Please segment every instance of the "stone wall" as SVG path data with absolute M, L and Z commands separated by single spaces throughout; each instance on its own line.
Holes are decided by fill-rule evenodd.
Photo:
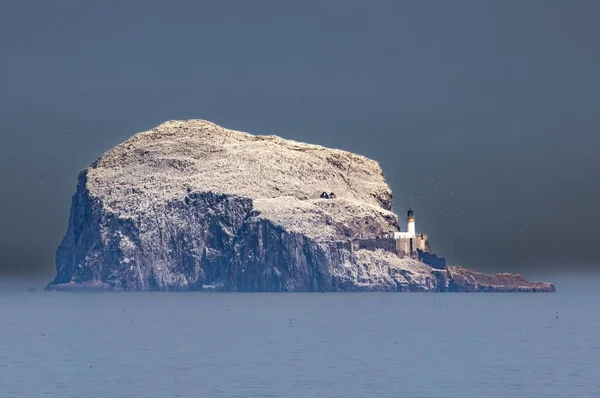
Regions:
M 364 249 L 374 251 L 372 250 L 381 249 L 396 253 L 396 240 L 392 238 L 370 238 L 368 239 L 356 239 L 352 241 L 352 250 Z
M 416 254 L 418 250 L 429 251 L 429 247 L 427 237 L 427 235 L 423 234 L 418 234 L 413 238 L 404 238 L 396 239 L 395 252 L 401 257 L 410 256 Z
M 394 238 L 390 237 L 368 238 L 367 239 L 361 238 L 353 240 L 351 244 L 352 250 L 357 250 L 361 249 L 372 250 L 381 249 L 395 253 L 401 258 L 405 257 L 418 256 L 418 251 L 429 252 L 430 250 L 426 234 L 418 234 L 412 238 Z
M 419 260 L 424 263 L 436 269 L 446 269 L 446 259 L 438 256 L 432 253 L 418 249 L 417 250 L 417 255 Z

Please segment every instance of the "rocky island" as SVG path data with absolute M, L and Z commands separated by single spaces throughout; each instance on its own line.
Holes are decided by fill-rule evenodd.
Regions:
M 529 282 L 519 275 L 505 274 L 487 275 L 448 265 L 433 253 L 425 236 L 400 232 L 398 217 L 392 210 L 392 193 L 377 162 L 352 153 L 270 136 L 257 136 L 224 128 L 203 120 L 167 121 L 150 131 L 138 134 L 103 155 L 79 175 L 77 190 L 72 201 L 68 230 L 56 253 L 57 277 L 48 285 L 47 290 L 184 291 L 203 290 L 269 292 L 342 291 L 393 291 L 470 292 L 495 291 L 551 292 L 555 286 L 545 282 Z

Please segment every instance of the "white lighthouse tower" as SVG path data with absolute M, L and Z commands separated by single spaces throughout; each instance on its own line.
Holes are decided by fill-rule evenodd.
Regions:
M 395 232 L 394 234 L 394 238 L 397 239 L 409 239 L 414 238 L 416 237 L 415 220 L 414 213 L 412 209 L 409 209 L 407 213 L 407 232 Z
M 407 233 L 408 237 L 414 237 L 416 236 L 415 223 L 414 213 L 412 209 L 409 209 L 407 213 Z

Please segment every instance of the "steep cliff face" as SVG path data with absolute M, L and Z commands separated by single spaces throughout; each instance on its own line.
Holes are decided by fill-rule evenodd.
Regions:
M 102 156 L 79 176 L 77 191 L 73 198 L 68 230 L 56 254 L 57 276 L 47 289 L 288 291 L 452 291 L 451 273 L 444 275 L 421 262 L 382 251 L 351 250 L 350 238 L 373 237 L 397 230 L 397 216 L 391 212 L 392 194 L 377 162 L 356 154 L 269 136 L 256 136 L 226 129 L 202 120 L 169 121 L 147 132 L 138 134 Z M 335 192 L 336 199 L 320 199 L 321 192 Z

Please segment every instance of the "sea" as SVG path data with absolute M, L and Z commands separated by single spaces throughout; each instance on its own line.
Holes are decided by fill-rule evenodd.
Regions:
M 600 397 L 600 291 L 597 278 L 562 278 L 555 294 L 463 293 L 253 293 L 72 293 L 29 291 L 27 285 L 0 283 L 0 397 L 326 397 Z

